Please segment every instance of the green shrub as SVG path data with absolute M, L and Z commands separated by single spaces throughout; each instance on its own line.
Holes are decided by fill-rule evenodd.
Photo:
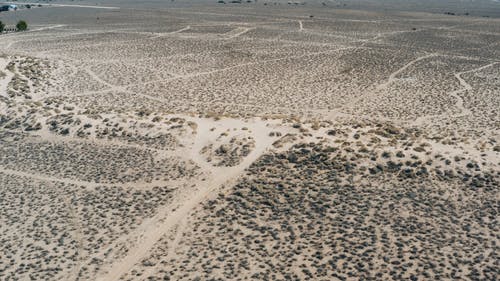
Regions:
M 24 21 L 23 20 L 19 21 L 16 25 L 16 29 L 19 31 L 24 31 L 28 29 L 28 24 Z

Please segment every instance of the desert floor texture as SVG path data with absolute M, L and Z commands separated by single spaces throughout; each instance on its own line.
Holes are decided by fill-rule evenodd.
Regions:
M 11 24 L 22 17 L 31 25 L 27 32 L 0 34 L 0 280 L 448 280 L 499 280 L 500 88 L 500 22 L 499 18 L 418 12 L 370 11 L 319 3 L 308 4 L 260 1 L 240 4 L 166 3 L 167 7 L 116 1 L 97 3 L 71 2 L 0 14 L 0 20 Z

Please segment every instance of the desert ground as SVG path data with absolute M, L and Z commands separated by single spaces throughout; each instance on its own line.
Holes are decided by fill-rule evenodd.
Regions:
M 389 5 L 376 9 L 374 1 L 248 1 L 236 2 L 140 1 L 50 1 L 28 9 L 0 13 L 0 20 L 12 27 L 19 18 L 29 22 L 29 31 L 0 34 L 0 280 L 439 280 L 499 280 L 500 92 L 500 2 L 482 0 L 458 10 L 451 0 L 421 11 L 409 2 L 402 6 Z

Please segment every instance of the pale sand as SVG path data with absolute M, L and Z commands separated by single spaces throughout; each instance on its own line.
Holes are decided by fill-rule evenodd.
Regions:
M 209 6 L 202 12 L 180 7 L 157 14 L 150 10 L 103 11 L 99 18 L 112 24 L 100 25 L 93 14 L 76 15 L 74 21 L 39 23 L 28 32 L 0 35 L 0 91 L 0 195 L 1 201 L 0 248 L 0 279 L 93 280 L 206 280 L 212 278 L 226 280 L 340 280 L 344 278 L 407 279 L 490 279 L 495 276 L 495 202 L 498 198 L 499 153 L 498 82 L 500 67 L 495 47 L 500 35 L 495 33 L 496 19 L 442 17 L 430 14 L 390 14 L 303 7 L 282 12 L 262 7 L 243 11 L 233 7 L 222 11 Z M 144 21 L 127 22 L 135 15 L 144 20 L 157 17 L 165 24 L 155 29 Z

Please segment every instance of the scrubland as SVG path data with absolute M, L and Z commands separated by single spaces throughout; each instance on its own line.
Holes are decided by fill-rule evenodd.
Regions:
M 266 5 L 258 3 L 208 5 L 202 10 L 185 6 L 167 9 L 41 7 L 24 13 L 35 21 L 29 32 L 0 34 L 0 280 L 497 280 L 498 272 L 498 209 L 500 170 L 499 116 L 500 100 L 500 20 L 493 18 L 463 17 L 411 12 L 371 12 L 306 5 Z M 52 8 L 54 18 L 44 16 Z

